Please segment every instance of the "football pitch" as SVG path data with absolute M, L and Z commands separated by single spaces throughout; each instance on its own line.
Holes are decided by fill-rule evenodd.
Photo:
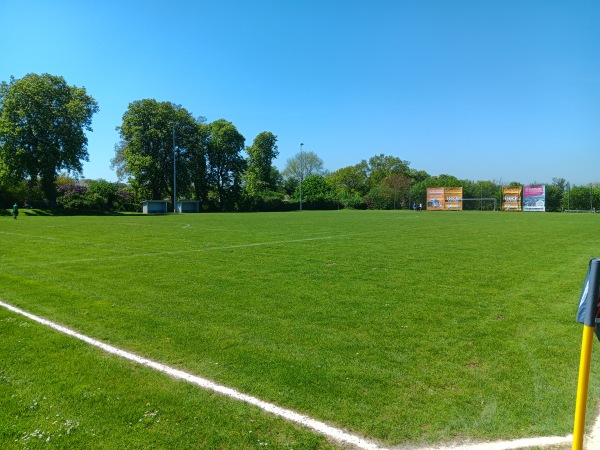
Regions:
M 564 435 L 571 434 L 582 329 L 574 318 L 589 259 L 600 256 L 600 216 L 540 213 L 374 211 L 305 211 L 281 213 L 84 217 L 35 216 L 0 217 L 0 300 L 100 341 L 294 411 L 387 446 L 415 446 L 435 443 Z M 55 448 L 274 448 L 317 449 L 340 448 L 336 442 L 248 405 L 119 358 L 0 307 L 0 448 L 38 448 L 53 442 Z M 593 361 L 588 412 L 600 394 L 600 363 Z

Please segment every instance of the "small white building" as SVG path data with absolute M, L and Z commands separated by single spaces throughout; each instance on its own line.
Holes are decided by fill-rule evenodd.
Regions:
M 167 214 L 167 207 L 168 201 L 164 200 L 150 200 L 142 202 L 142 209 L 144 214 Z
M 180 213 L 199 213 L 200 211 L 200 201 L 192 200 L 184 200 L 182 201 L 178 201 L 177 204 L 177 212 Z

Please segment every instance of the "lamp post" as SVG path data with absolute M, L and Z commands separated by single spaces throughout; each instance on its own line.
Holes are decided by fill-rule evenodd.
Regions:
M 176 156 L 175 135 L 175 125 L 173 122 L 173 154 L 174 162 L 173 160 L 174 165 L 173 170 L 174 173 L 173 188 L 174 212 L 176 215 L 177 211 L 177 205 L 176 198 L 177 200 L 176 187 Z
M 302 210 L 302 192 L 303 172 L 303 143 L 300 143 L 300 201 L 299 208 L 301 212 Z

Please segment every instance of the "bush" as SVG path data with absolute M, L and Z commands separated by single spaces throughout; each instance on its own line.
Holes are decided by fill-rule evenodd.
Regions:
M 100 210 L 114 210 L 115 208 L 114 204 L 117 199 L 119 187 L 115 184 L 101 179 L 99 180 L 92 180 L 88 182 L 88 191 L 86 197 L 87 207 L 91 209 Z
M 29 207 L 44 208 L 48 206 L 48 202 L 45 197 L 40 187 L 39 183 L 26 180 L 22 180 L 21 182 L 11 185 L 0 186 L 0 208 L 11 208 L 16 201 L 20 206 L 24 208 L 28 205 Z
M 131 188 L 126 188 L 117 190 L 117 195 L 116 199 L 114 203 L 114 211 L 122 211 L 133 212 L 141 210 L 140 204 L 137 200 Z
M 333 187 L 322 175 L 315 174 L 307 177 L 302 183 L 302 193 L 303 209 L 310 209 L 321 210 L 332 209 L 338 209 L 338 204 Z M 300 199 L 300 186 L 297 186 L 294 197 L 298 200 Z
M 88 189 L 82 185 L 74 183 L 68 183 L 58 187 L 57 204 L 58 207 L 66 210 L 73 210 L 87 208 L 86 201 L 84 197 Z
M 288 211 L 296 209 L 293 204 L 285 200 L 285 194 L 282 192 L 270 191 L 266 191 L 260 195 L 244 195 L 238 206 L 238 211 L 253 212 L 269 212 Z
M 362 196 L 355 194 L 357 195 L 345 196 L 340 196 L 339 201 L 343 208 L 347 209 L 351 209 L 362 210 L 367 209 L 367 204 Z
M 87 186 L 77 183 L 69 183 L 58 186 L 57 206 L 68 211 L 82 210 L 101 211 L 105 212 L 112 211 L 127 211 L 131 212 L 140 210 L 140 207 L 130 187 L 120 189 L 116 183 L 112 183 L 102 180 L 88 182 Z
M 377 186 L 372 188 L 365 197 L 365 202 L 368 209 L 377 209 L 384 210 L 393 209 L 393 192 L 385 187 Z

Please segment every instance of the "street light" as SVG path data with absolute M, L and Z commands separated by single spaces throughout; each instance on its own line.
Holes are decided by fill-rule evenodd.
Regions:
M 173 123 L 173 150 L 174 166 L 173 171 L 174 169 L 173 191 L 174 209 L 174 213 L 177 213 L 177 205 L 176 198 L 177 200 L 176 187 L 176 156 L 175 135 L 175 123 Z
M 300 143 L 300 206 L 300 211 L 302 211 L 302 191 L 303 171 L 303 147 L 304 143 Z

